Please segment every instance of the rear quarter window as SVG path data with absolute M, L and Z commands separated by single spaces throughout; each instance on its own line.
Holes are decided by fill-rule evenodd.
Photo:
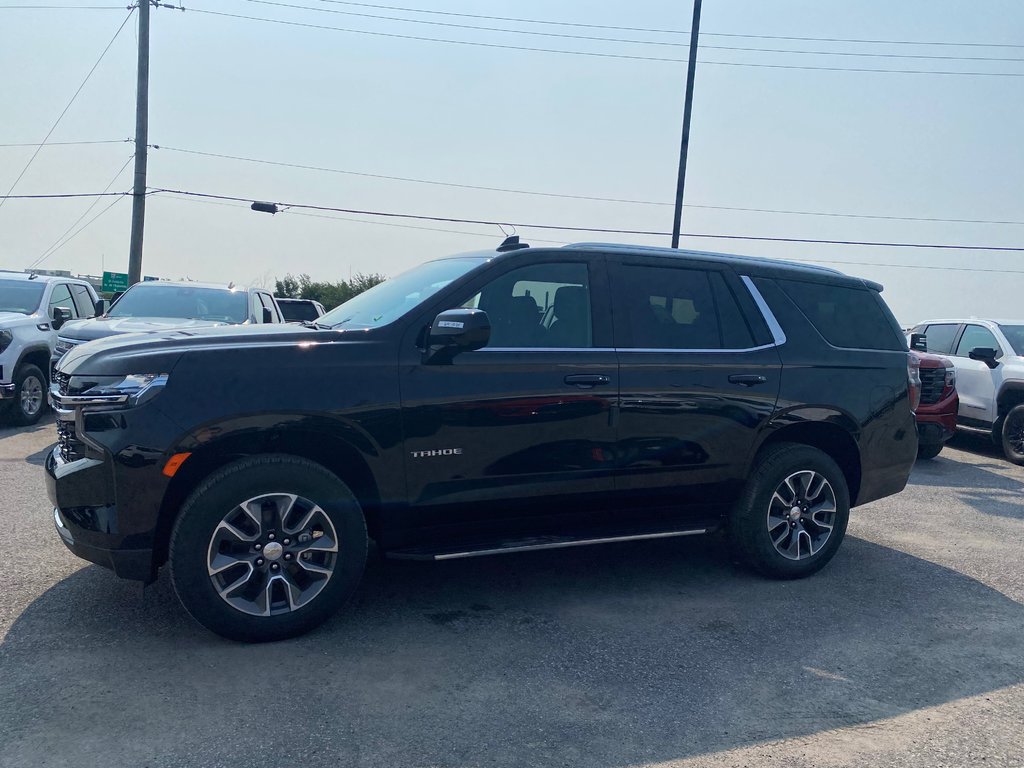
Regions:
M 900 334 L 899 327 L 888 308 L 877 292 L 867 287 L 862 288 L 789 280 L 776 280 L 779 286 L 830 344 L 835 347 L 900 351 L 906 347 Z

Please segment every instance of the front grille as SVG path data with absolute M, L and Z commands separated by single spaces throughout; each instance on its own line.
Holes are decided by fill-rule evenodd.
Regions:
M 62 420 L 58 414 L 57 422 L 58 444 L 59 454 L 63 461 L 68 462 L 77 460 L 84 456 L 84 444 L 77 438 L 75 420 Z M 53 374 L 53 381 L 60 395 L 68 395 L 70 376 L 57 370 Z
M 936 403 L 942 398 L 942 394 L 945 386 L 945 379 L 946 369 L 943 367 L 931 368 L 920 367 L 921 387 L 921 404 L 928 405 Z

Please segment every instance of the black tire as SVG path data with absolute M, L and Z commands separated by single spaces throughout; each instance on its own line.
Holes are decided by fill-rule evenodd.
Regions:
M 1000 433 L 1000 445 L 1007 459 L 1016 465 L 1024 465 L 1024 404 L 1019 404 L 1008 412 L 1002 422 Z
M 188 497 L 174 526 L 170 540 L 169 563 L 172 585 L 185 608 L 200 624 L 223 637 L 244 642 L 267 642 L 298 636 L 321 624 L 345 604 L 359 584 L 366 563 L 368 542 L 365 520 L 356 497 L 341 480 L 323 467 L 305 459 L 283 455 L 265 455 L 238 460 L 213 473 Z M 332 527 L 337 547 L 331 573 L 309 602 L 296 607 L 280 607 L 281 612 L 267 616 L 251 615 L 222 599 L 208 570 L 216 532 L 223 520 L 244 501 L 267 495 L 286 493 L 310 500 L 322 510 Z M 308 576 L 295 555 L 289 564 L 282 559 L 272 564 L 267 545 L 261 574 L 254 578 L 268 585 L 265 591 L 268 606 L 275 593 L 269 568 L 277 565 L 277 575 L 283 576 L 286 570 L 300 578 Z M 269 524 L 260 527 L 259 537 L 274 539 L 273 529 L 278 529 L 278 544 L 289 542 L 283 520 L 280 526 Z M 291 605 L 291 589 L 286 582 L 280 589 Z M 248 558 L 259 556 L 246 553 L 242 556 Z M 278 558 L 286 558 L 275 549 Z
M 15 390 L 14 397 L 11 401 L 9 411 L 11 422 L 17 426 L 26 426 L 34 424 L 39 420 L 46 408 L 46 399 L 47 379 L 43 372 L 36 366 L 31 364 L 23 364 L 17 370 L 14 377 Z M 38 404 L 35 410 L 26 407 L 26 399 Z M 22 396 L 30 394 L 25 390 L 29 390 L 34 394 L 30 399 Z M 38 386 L 38 398 L 34 395 Z
M 919 444 L 917 455 L 918 455 L 918 459 L 929 460 L 938 456 L 942 450 L 944 444 L 940 442 L 941 443 L 927 444 Z
M 773 578 L 792 579 L 809 576 L 824 567 L 836 553 L 845 535 L 850 509 L 849 492 L 844 474 L 835 462 L 822 451 L 805 445 L 781 443 L 762 449 L 740 498 L 729 515 L 728 528 L 733 550 L 742 563 L 763 575 Z M 824 526 L 817 527 L 801 516 L 795 520 L 794 531 L 812 530 L 821 538 L 818 549 L 800 558 L 801 534 L 796 534 L 796 559 L 789 559 L 776 548 L 769 528 L 776 490 L 781 489 L 787 478 L 810 471 L 827 481 L 835 510 L 828 518 L 831 527 L 826 536 Z M 772 530 L 789 536 L 792 543 L 793 533 L 780 528 Z M 807 533 L 807 541 L 809 545 L 811 533 Z

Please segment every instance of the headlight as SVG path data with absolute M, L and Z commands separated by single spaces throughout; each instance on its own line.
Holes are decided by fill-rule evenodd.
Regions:
M 956 383 L 956 369 L 952 366 L 947 366 L 945 369 L 944 388 L 951 389 L 955 387 Z
M 58 340 L 55 346 L 55 353 L 62 356 L 75 347 L 77 343 L 58 336 Z
M 3 353 L 10 345 L 13 341 L 13 333 L 9 330 L 0 330 L 0 353 Z
M 61 407 L 132 407 L 140 405 L 158 394 L 166 384 L 168 379 L 167 374 L 130 374 L 122 376 L 72 376 L 68 385 L 68 394 L 56 395 L 53 400 Z

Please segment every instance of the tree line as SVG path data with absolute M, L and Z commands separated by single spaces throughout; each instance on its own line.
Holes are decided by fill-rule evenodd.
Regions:
M 293 275 L 289 273 L 284 278 L 275 280 L 275 296 L 283 298 L 298 298 L 319 301 L 328 311 L 370 288 L 386 280 L 384 275 L 378 273 L 364 274 L 359 272 L 346 281 L 333 282 L 321 281 L 313 281 L 308 274 Z

